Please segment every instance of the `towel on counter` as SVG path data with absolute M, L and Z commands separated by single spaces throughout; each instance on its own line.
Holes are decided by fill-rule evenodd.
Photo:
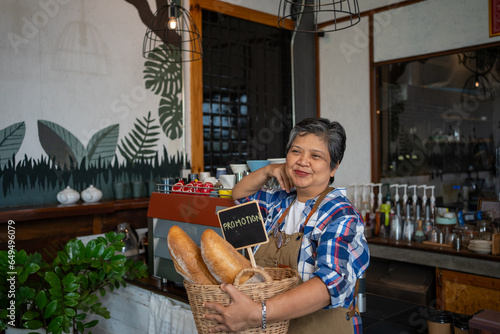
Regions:
M 149 334 L 197 334 L 197 331 L 193 316 L 189 305 L 155 294 L 151 294 L 149 309 Z

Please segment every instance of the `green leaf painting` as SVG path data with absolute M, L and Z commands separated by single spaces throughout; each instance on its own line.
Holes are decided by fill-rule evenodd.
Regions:
M 87 160 L 89 164 L 97 163 L 99 159 L 107 165 L 110 164 L 116 152 L 117 143 L 119 134 L 119 125 L 115 124 L 107 127 L 99 131 L 93 135 L 89 142 L 87 146 Z
M 177 61 L 181 54 L 176 52 L 172 53 L 166 51 L 166 47 L 164 45 L 155 49 L 155 51 L 152 55 L 152 59 L 145 62 L 144 78 L 146 88 L 152 90 L 156 95 L 167 96 L 171 94 L 177 94 L 181 92 L 182 78 L 182 63 Z
M 115 153 L 118 139 L 119 125 L 117 124 L 109 126 L 99 131 L 93 135 L 86 148 L 72 133 L 63 127 L 53 122 L 43 120 L 39 120 L 38 125 L 40 142 L 47 155 L 56 165 L 62 169 L 73 169 L 80 165 L 83 159 L 86 158 L 86 165 L 99 162 L 99 157 L 106 165 L 111 163 Z
M 128 136 L 121 140 L 121 145 L 118 146 L 120 153 L 130 162 L 140 159 L 153 159 L 156 154 L 155 146 L 157 141 L 159 140 L 158 135 L 160 134 L 157 130 L 160 126 L 151 124 L 156 120 L 151 118 L 151 112 L 149 112 L 147 117 L 143 117 L 143 121 L 136 117 L 136 122 L 134 125 L 134 129 L 130 132 Z
M 178 99 L 176 95 L 171 96 L 162 98 L 160 102 L 159 113 L 159 117 L 160 123 L 164 132 L 170 139 L 174 140 L 182 136 L 182 102 Z
M 179 97 L 182 92 L 182 63 L 178 61 L 181 53 L 171 51 L 176 47 L 163 45 L 155 49 L 152 55 L 152 60 L 146 61 L 144 73 L 145 84 L 146 88 L 151 90 L 156 94 L 162 96 L 158 112 L 159 118 L 163 131 L 168 138 L 174 140 L 182 136 L 182 102 Z
M 1 130 L 0 131 L 0 169 L 2 169 L 13 157 L 18 152 L 21 145 L 24 139 L 26 129 L 25 122 L 20 122 L 11 125 Z
M 38 123 L 39 137 L 41 145 L 51 160 L 54 160 L 55 164 L 62 168 L 73 169 L 79 165 L 86 154 L 85 146 L 70 132 L 63 127 L 53 122 L 43 120 L 39 120 Z

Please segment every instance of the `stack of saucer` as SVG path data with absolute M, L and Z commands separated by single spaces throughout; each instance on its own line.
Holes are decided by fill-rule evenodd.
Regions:
M 492 241 L 482 240 L 471 240 L 469 244 L 469 245 L 468 249 L 477 253 L 486 254 L 487 254 L 491 253 L 492 247 Z

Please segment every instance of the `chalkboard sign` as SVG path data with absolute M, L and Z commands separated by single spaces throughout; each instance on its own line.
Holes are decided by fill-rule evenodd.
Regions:
M 231 245 L 237 249 L 240 249 L 250 247 L 268 242 L 268 237 L 264 225 L 257 201 L 252 201 L 247 203 L 246 203 L 222 210 L 217 213 L 224 237 Z

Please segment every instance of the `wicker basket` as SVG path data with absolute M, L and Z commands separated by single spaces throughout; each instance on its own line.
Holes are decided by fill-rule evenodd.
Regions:
M 300 281 L 298 273 L 294 270 L 290 268 L 265 268 L 265 270 L 253 268 L 251 269 L 246 269 L 239 273 L 235 280 L 235 286 L 242 292 L 257 302 L 261 302 L 290 289 L 298 285 Z M 216 302 L 227 306 L 231 301 L 230 296 L 221 290 L 219 285 L 200 285 L 194 284 L 184 281 L 184 283 L 198 333 L 202 334 L 209 333 L 209 329 L 217 325 L 216 321 L 204 319 L 202 314 L 214 312 L 203 307 L 203 302 Z M 246 330 L 240 333 L 267 333 L 276 334 L 281 333 L 286 334 L 288 330 L 289 320 L 285 320 L 268 324 L 265 332 L 259 327 L 254 327 Z M 253 284 L 246 284 L 238 285 L 239 277 L 249 270 L 259 273 L 266 278 L 265 282 Z

